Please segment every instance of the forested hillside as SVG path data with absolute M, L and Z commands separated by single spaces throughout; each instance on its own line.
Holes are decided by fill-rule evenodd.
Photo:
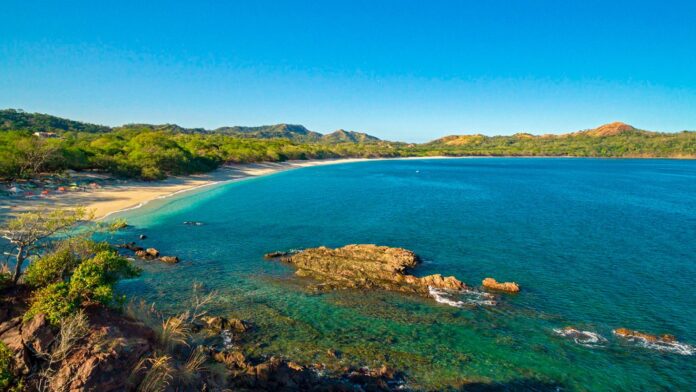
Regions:
M 662 133 L 639 130 L 622 123 L 613 123 L 594 129 L 567 134 L 536 136 L 522 133 L 511 136 L 462 135 L 445 137 L 425 144 L 411 144 L 383 141 L 364 133 L 341 130 L 325 135 L 311 131 L 300 125 L 280 125 L 256 127 L 225 127 L 210 131 L 200 128 L 185 128 L 175 125 L 130 124 L 114 128 L 74 121 L 43 114 L 33 114 L 10 109 L 0 111 L 0 179 L 29 178 L 43 172 L 59 172 L 67 169 L 100 171 L 122 177 L 154 180 L 176 175 L 210 171 L 226 163 L 235 163 L 352 157 L 456 156 L 566 156 L 589 157 L 655 157 L 696 158 L 696 132 Z

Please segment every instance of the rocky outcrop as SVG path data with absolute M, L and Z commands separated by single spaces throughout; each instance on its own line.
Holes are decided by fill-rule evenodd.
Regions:
M 619 328 L 612 331 L 617 336 L 627 339 L 639 339 L 644 340 L 651 343 L 676 343 L 676 338 L 672 335 L 667 334 L 659 335 L 654 335 L 633 330 L 625 328 Z
M 514 282 L 498 282 L 494 279 L 489 277 L 483 280 L 482 283 L 483 287 L 491 290 L 502 291 L 512 293 L 516 293 L 520 291 L 520 288 L 518 284 Z
M 467 289 L 466 285 L 454 277 L 444 277 L 438 274 L 422 277 L 418 277 L 408 274 L 409 270 L 414 268 L 419 264 L 420 260 L 416 254 L 409 250 L 369 244 L 349 245 L 334 249 L 323 247 L 308 249 L 287 255 L 283 254 L 277 259 L 291 264 L 297 268 L 296 275 L 309 278 L 320 282 L 314 287 L 319 290 L 328 290 L 345 288 L 362 289 L 379 289 L 428 295 L 428 287 L 452 290 L 462 290 Z
M 154 332 L 140 323 L 128 319 L 106 308 L 99 306 L 93 306 L 85 309 L 90 323 L 90 331 L 60 365 L 56 372 L 51 386 L 53 390 L 62 390 L 79 391 L 83 390 L 116 391 L 128 389 L 128 381 L 134 367 L 142 357 L 151 352 L 154 346 L 155 338 Z
M 22 343 L 37 356 L 47 356 L 50 352 L 50 348 L 54 341 L 55 335 L 44 314 L 38 314 L 22 326 L 21 331 Z
M 402 376 L 385 365 L 375 369 L 349 367 L 345 368 L 341 374 L 333 376 L 321 376 L 316 372 L 323 369 L 323 365 L 318 364 L 313 367 L 307 367 L 294 362 L 275 357 L 259 362 L 247 357 L 240 351 L 225 351 L 217 352 L 213 351 L 210 356 L 216 361 L 225 365 L 231 374 L 231 383 L 238 388 L 247 388 L 253 390 L 273 391 L 282 390 L 343 391 L 384 391 L 399 390 L 403 382 Z

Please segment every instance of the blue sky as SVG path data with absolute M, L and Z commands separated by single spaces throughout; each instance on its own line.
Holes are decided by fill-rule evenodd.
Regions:
M 423 141 L 454 133 L 510 134 L 517 132 L 545 133 L 575 131 L 619 119 L 644 129 L 671 131 L 696 128 L 696 1 L 407 1 L 137 1 L 102 2 L 98 1 L 41 2 L 5 0 L 0 8 L 0 108 L 19 108 L 109 125 L 131 122 L 169 123 L 210 128 L 226 125 L 258 125 L 284 122 L 303 124 L 314 131 L 327 132 L 340 128 L 363 131 L 388 139 Z

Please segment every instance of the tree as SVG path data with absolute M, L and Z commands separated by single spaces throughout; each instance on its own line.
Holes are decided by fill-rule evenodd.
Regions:
M 42 241 L 56 234 L 64 233 L 78 222 L 87 219 L 92 218 L 83 207 L 79 207 L 71 210 L 57 209 L 51 211 L 41 210 L 34 212 L 28 212 L 20 214 L 16 217 L 6 222 L 0 230 L 0 234 L 14 246 L 16 252 L 14 256 L 16 264 L 14 272 L 12 276 L 12 281 L 15 285 L 22 273 L 22 266 L 25 260 L 36 253 L 40 246 Z
M 17 176 L 20 178 L 29 178 L 40 173 L 49 162 L 57 156 L 58 148 L 57 143 L 34 137 L 18 139 L 15 144 L 18 160 L 18 171 Z

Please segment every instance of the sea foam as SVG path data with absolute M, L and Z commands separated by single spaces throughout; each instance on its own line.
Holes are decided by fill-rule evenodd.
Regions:
M 496 297 L 490 294 L 474 290 L 454 291 L 435 288 L 431 286 L 428 286 L 429 294 L 436 302 L 455 307 L 482 306 L 494 306 L 498 303 L 493 299 Z M 457 296 L 463 299 L 454 299 L 453 296 Z
M 696 347 L 688 344 L 676 341 L 651 341 L 639 336 L 632 336 L 630 337 L 623 337 L 626 341 L 634 343 L 638 346 L 658 351 L 690 356 L 696 354 Z
M 591 348 L 598 347 L 604 345 L 608 340 L 596 332 L 580 330 L 572 328 L 565 328 L 561 329 L 557 328 L 552 330 L 559 335 L 573 340 L 577 344 L 587 347 Z

